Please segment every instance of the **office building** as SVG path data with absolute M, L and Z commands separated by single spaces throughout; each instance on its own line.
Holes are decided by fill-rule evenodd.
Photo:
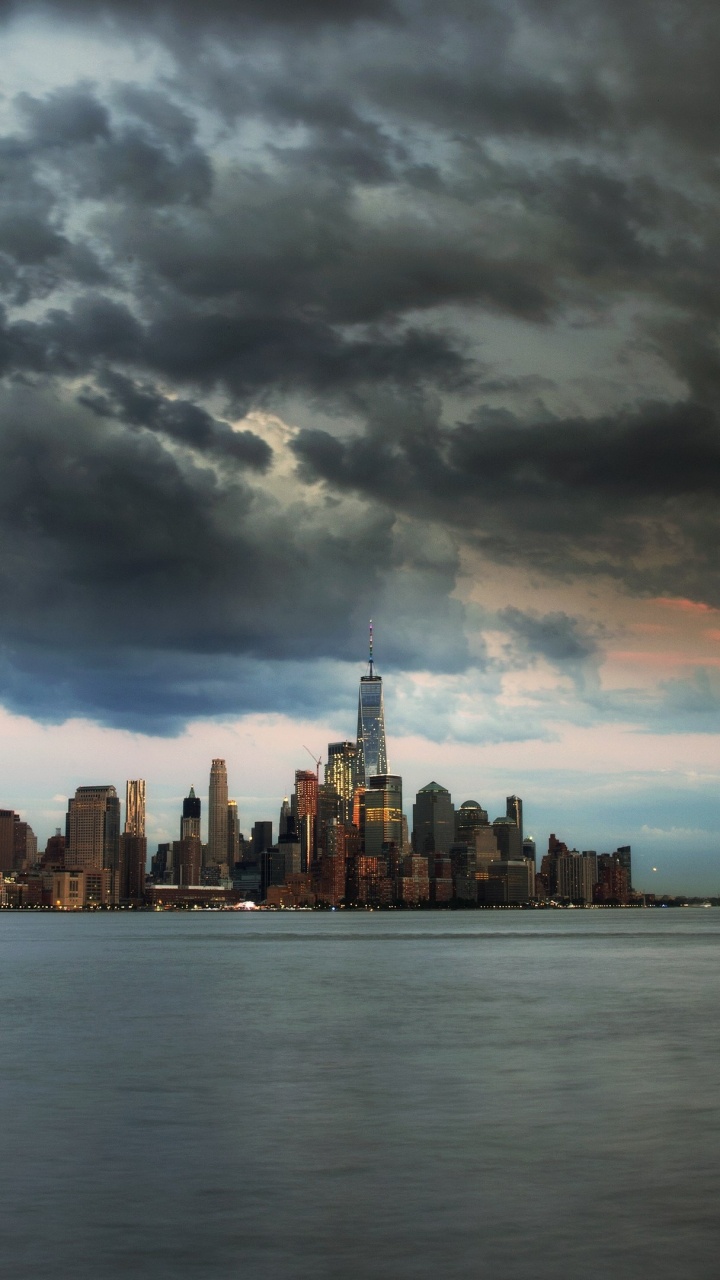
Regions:
M 359 689 L 357 739 L 357 784 L 369 786 L 372 776 L 386 775 L 388 770 L 385 733 L 382 678 L 374 674 L 373 643 L 373 629 L 371 621 L 368 674 L 361 677 Z
M 271 847 L 273 843 L 272 821 L 255 821 L 252 830 L 251 836 L 252 852 L 252 857 L 253 861 L 257 861 L 262 853 Z M 284 829 L 281 817 L 281 834 L 285 834 L 287 829 L 286 823 Z
M 365 823 L 364 828 L 364 852 L 368 858 L 376 858 L 389 851 L 391 846 L 398 851 L 402 852 L 402 779 L 397 775 L 373 775 L 364 796 Z
M 488 813 L 477 801 L 465 801 L 455 813 L 455 842 L 472 844 L 474 840 L 474 834 L 477 829 L 482 827 L 487 828 L 489 824 Z
M 146 789 L 144 779 L 126 781 L 126 819 L 124 833 L 133 836 L 145 836 L 145 795 Z
M 225 759 L 213 759 L 210 774 L 208 802 L 208 836 L 207 865 L 212 866 L 227 865 L 228 822 L 228 783 Z
M 454 841 L 455 827 L 455 812 L 450 793 L 447 789 L 433 781 L 418 791 L 413 808 L 413 830 L 412 843 L 414 851 L 418 854 L 434 854 L 447 855 Z
M 325 785 L 331 788 L 340 798 L 340 807 L 339 820 L 347 826 L 352 823 L 353 800 L 357 775 L 358 747 L 357 742 L 343 741 L 328 744 L 328 759 L 325 769 Z
M 492 827 L 497 843 L 501 859 L 516 860 L 522 858 L 522 842 L 521 833 L 514 820 L 507 817 L 499 817 L 493 821 Z
M 64 864 L 71 870 L 78 869 L 98 871 L 104 867 L 116 871 L 119 864 L 120 818 L 120 801 L 113 785 L 79 786 L 68 806 L 67 826 L 68 838 Z
M 484 901 L 486 905 L 518 905 L 527 902 L 531 896 L 531 890 L 529 882 L 529 865 L 525 859 L 500 859 L 490 863 L 488 870 L 488 879 L 483 883 L 479 883 L 479 900 Z
M 523 836 L 523 807 L 521 798 L 515 795 L 511 795 L 506 798 L 506 817 L 515 824 L 518 829 L 520 837 L 520 847 L 522 846 Z
M 201 839 L 201 800 L 196 795 L 192 785 L 188 795 L 183 801 L 180 835 L 181 840 L 192 837 Z
M 288 821 L 292 819 L 292 806 L 289 797 L 285 797 L 282 801 L 279 818 L 279 835 L 286 834 L 288 829 Z M 272 843 L 272 838 L 270 834 L 267 847 Z M 271 826 L 271 824 L 266 825 Z

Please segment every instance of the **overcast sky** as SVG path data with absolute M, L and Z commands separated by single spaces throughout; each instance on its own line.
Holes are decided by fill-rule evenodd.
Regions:
M 192 782 L 205 794 L 211 757 L 225 755 L 243 829 L 275 812 L 294 775 L 333 739 L 353 736 L 369 616 L 376 621 L 378 671 L 385 677 L 390 766 L 404 777 L 406 805 L 430 778 L 500 814 L 510 791 L 523 795 L 528 827 L 543 847 L 551 830 L 580 849 L 632 843 L 640 888 L 720 892 L 717 725 L 720 702 L 718 220 L 720 19 L 714 4 L 651 0 L 444 0 L 193 0 L 0 2 L 5 75 L 0 110 L 0 449 L 2 805 L 22 809 L 45 844 L 77 784 L 147 777 L 150 842 L 174 836 L 180 799 Z

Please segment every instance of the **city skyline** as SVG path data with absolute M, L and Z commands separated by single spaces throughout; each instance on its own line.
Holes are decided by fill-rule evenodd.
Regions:
M 410 833 L 418 823 L 427 823 L 438 802 L 457 809 L 484 806 L 490 824 L 512 820 L 519 832 L 518 850 L 522 847 L 525 801 L 515 793 L 505 795 L 505 808 L 493 805 L 490 791 L 476 787 L 461 800 L 459 792 L 434 780 L 410 789 L 399 775 L 383 775 L 361 780 L 358 768 L 369 741 L 380 759 L 387 760 L 381 677 L 375 674 L 371 623 L 369 665 L 359 684 L 358 739 L 331 741 L 317 761 L 317 771 L 295 768 L 296 821 L 301 827 L 310 814 L 310 825 L 302 835 L 303 858 L 316 859 L 318 801 L 317 782 L 324 762 L 323 781 L 332 779 L 341 810 L 349 821 L 355 784 L 368 786 L 368 811 L 376 811 L 381 824 L 372 840 L 374 856 L 379 854 L 382 840 L 401 844 L 400 818 L 404 813 Z M 252 842 L 255 828 L 267 823 L 276 839 L 282 834 L 281 814 L 286 812 L 287 800 L 275 797 L 275 807 L 260 813 L 229 797 L 228 763 L 224 757 L 212 758 L 207 796 L 197 792 L 192 784 L 173 815 L 181 837 L 193 836 L 199 843 L 188 852 L 200 868 L 199 840 L 206 841 L 203 866 L 220 865 L 230 857 L 231 844 L 237 852 L 239 835 Z M 549 816 L 547 832 L 537 825 L 524 831 L 534 842 L 539 858 L 557 831 L 569 849 L 592 847 L 599 854 L 632 842 L 614 816 L 611 836 L 603 827 L 593 829 L 592 820 L 584 813 L 579 824 L 567 828 L 556 817 Z M 657 851 L 636 847 L 634 883 L 645 892 L 694 892 L 713 894 L 711 881 L 703 882 L 696 866 L 690 866 L 684 883 L 665 885 Z M 125 833 L 137 836 L 145 836 L 146 779 L 127 780 Z M 120 802 L 114 784 L 79 784 L 75 798 L 67 801 L 70 824 L 78 795 L 101 793 L 114 797 L 114 827 L 119 842 L 121 826 Z M 148 862 L 155 846 L 176 840 L 178 832 L 169 830 L 173 819 L 166 828 L 155 825 L 146 844 Z M 363 689 L 370 680 L 381 692 L 373 701 L 369 727 L 363 716 Z M 448 813 L 440 827 L 448 829 L 437 849 L 446 850 L 451 840 Z M 424 798 L 433 805 L 424 812 L 417 807 Z M 545 815 L 552 811 L 552 796 L 546 799 Z M 516 856 L 500 842 L 503 857 Z M 165 797 L 165 810 L 178 799 Z M 291 792 L 288 784 L 283 790 L 283 798 Z M 43 832 L 40 836 L 40 848 L 44 847 Z
M 668 888 L 720 882 L 717 727 L 720 710 L 720 589 L 718 577 L 717 232 L 714 118 L 718 17 L 710 5 L 696 6 L 690 28 L 654 4 L 485 3 L 358 0 L 351 3 L 152 0 L 143 3 L 8 0 L 0 5 L 5 75 L 0 117 L 5 182 L 0 234 L 0 473 L 3 608 L 0 612 L 0 765 L 8 794 L 42 833 L 57 825 L 58 796 L 95 777 L 156 779 L 147 817 L 152 838 L 174 832 L 171 800 L 193 783 L 204 791 L 209 760 L 227 758 L 241 812 L 261 820 L 311 751 L 352 736 L 355 708 L 348 704 L 367 618 L 376 618 L 393 770 L 412 791 L 432 779 L 483 802 L 517 788 L 538 832 L 558 827 L 575 839 L 628 840 Z

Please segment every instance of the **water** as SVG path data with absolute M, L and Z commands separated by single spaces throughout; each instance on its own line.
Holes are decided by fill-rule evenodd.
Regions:
M 2 1020 L 0 1031 L 0 1271 L 11 1280 L 217 1280 L 240 1276 L 249 1280 L 602 1280 L 715 1278 L 718 1272 L 720 1173 L 720 910 L 402 914 L 164 914 L 58 915 L 1 912 Z

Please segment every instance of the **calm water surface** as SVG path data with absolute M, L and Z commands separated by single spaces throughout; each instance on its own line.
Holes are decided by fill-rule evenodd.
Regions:
M 720 1271 L 720 909 L 602 912 L 387 914 L 165 914 L 77 916 L 0 913 L 2 1016 L 0 1027 L 0 1272 L 12 1280 L 217 1280 L 230 1276 L 255 1280 L 461 1280 L 715 1279 Z

